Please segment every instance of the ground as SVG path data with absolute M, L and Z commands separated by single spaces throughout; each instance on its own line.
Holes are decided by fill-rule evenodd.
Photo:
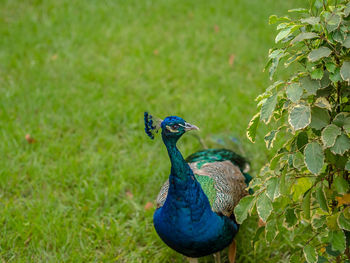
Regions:
M 269 0 L 233 1 L 166 1 L 77 1 L 3 0 L 0 4 L 0 166 L 0 262 L 183 262 L 183 257 L 166 247 L 157 236 L 152 226 L 153 203 L 161 186 L 169 172 L 169 160 L 159 137 L 152 142 L 143 131 L 143 111 L 147 110 L 162 118 L 168 115 L 178 115 L 201 128 L 199 135 L 209 144 L 213 134 L 232 135 L 239 139 L 253 167 L 253 176 L 269 156 L 264 146 L 262 129 L 255 144 L 249 143 L 245 136 L 247 124 L 256 110 L 255 97 L 269 85 L 267 74 L 262 72 L 269 47 L 273 44 L 275 28 L 268 25 L 268 15 L 273 14 L 285 14 L 289 8 L 301 7 L 302 0 L 284 1 Z M 250 242 L 253 237 L 247 220 L 238 237 L 238 262 L 266 262 L 273 253 L 273 248 L 258 247 L 254 252 Z M 180 149 L 186 156 L 202 146 L 194 136 L 185 136 L 180 143 Z

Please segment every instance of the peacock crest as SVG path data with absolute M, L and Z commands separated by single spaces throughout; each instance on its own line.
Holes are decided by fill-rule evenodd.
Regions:
M 144 117 L 145 131 L 148 136 L 152 139 L 154 139 L 155 134 L 158 133 L 159 130 L 161 126 L 162 120 L 153 116 L 147 112 L 144 112 Z

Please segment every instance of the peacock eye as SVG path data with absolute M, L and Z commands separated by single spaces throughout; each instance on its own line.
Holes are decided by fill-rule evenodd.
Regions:
M 176 130 L 180 127 L 179 126 L 178 124 L 174 124 L 173 126 L 172 124 L 172 128 Z

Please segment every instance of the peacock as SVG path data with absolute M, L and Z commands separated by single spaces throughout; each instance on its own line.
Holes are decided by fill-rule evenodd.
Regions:
M 246 172 L 249 163 L 244 158 L 229 149 L 206 149 L 194 153 L 185 160 L 176 145 L 183 134 L 192 130 L 200 130 L 197 126 L 190 124 L 180 117 L 174 116 L 167 117 L 163 120 L 156 118 L 146 112 L 144 113 L 145 131 L 152 140 L 161 128 L 161 135 L 168 152 L 171 164 L 170 176 L 161 188 L 156 200 L 157 206 L 153 218 L 153 222 L 156 232 L 167 245 L 176 251 L 186 256 L 190 262 L 198 262 L 198 258 L 213 254 L 216 262 L 220 262 L 220 251 L 229 246 L 229 263 L 235 262 L 236 246 L 234 238 L 238 231 L 239 227 L 235 220 L 233 210 L 241 198 L 248 194 L 246 188 L 252 178 Z

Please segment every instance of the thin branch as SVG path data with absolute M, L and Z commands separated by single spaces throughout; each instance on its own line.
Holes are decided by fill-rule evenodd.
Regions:
M 315 237 L 319 235 L 319 234 L 317 231 L 306 243 L 305 245 L 308 245 Z

